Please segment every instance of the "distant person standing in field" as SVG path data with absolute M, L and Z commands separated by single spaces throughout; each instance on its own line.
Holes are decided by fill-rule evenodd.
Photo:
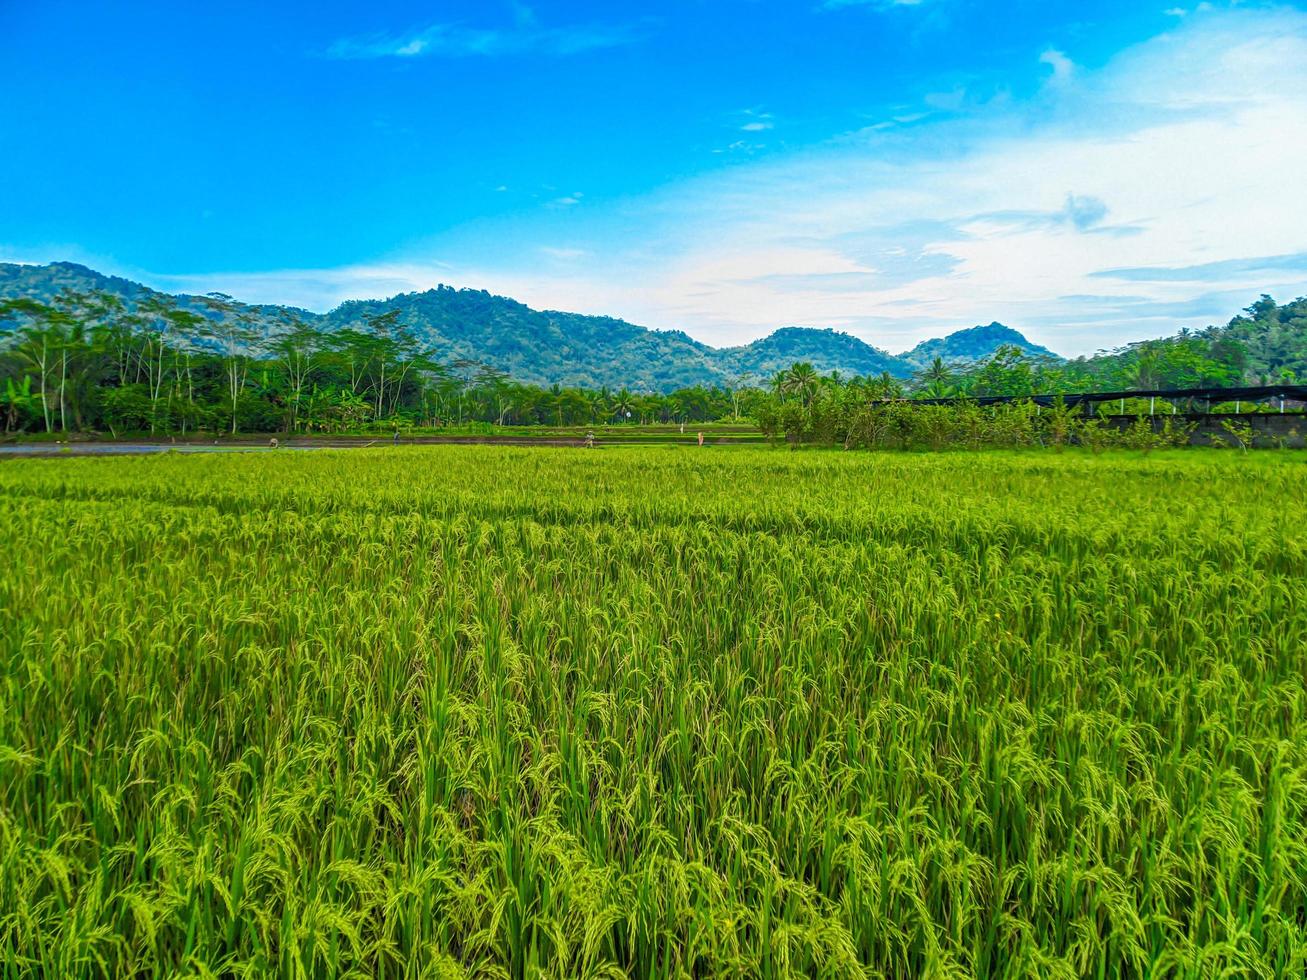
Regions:
M 698 434 L 698 444 L 701 448 L 704 444 L 704 435 L 701 430 Z
M 588 431 L 585 440 L 585 448 L 594 448 L 595 442 L 595 436 L 593 431 Z

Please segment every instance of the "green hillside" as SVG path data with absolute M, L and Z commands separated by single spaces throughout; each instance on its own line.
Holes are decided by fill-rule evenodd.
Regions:
M 979 326 L 957 331 L 945 337 L 924 341 L 900 357 L 917 369 L 928 368 L 937 356 L 947 365 L 974 363 L 990 357 L 1003 346 L 1019 348 L 1026 356 L 1060 359 L 1054 352 L 1040 345 L 1032 343 L 1016 330 L 994 321 L 986 326 Z
M 523 383 L 664 393 L 691 386 L 734 387 L 741 378 L 758 385 L 795 362 L 807 362 L 821 374 L 910 377 L 920 365 L 912 356 L 894 356 L 845 332 L 788 326 L 752 343 L 738 347 L 712 348 L 677 330 L 651 330 L 616 318 L 555 311 L 538 311 L 512 299 L 479 290 L 440 286 L 426 291 L 401 294 L 388 299 L 350 301 L 325 314 L 279 305 L 228 304 L 230 313 L 266 335 L 285 330 L 288 322 L 298 321 L 328 331 L 363 328 L 370 319 L 398 310 L 398 322 L 442 362 L 468 361 L 495 369 Z M 41 266 L 0 263 L 0 299 L 27 298 L 49 303 L 63 292 L 110 293 L 132 308 L 145 301 L 165 299 L 193 312 L 207 312 L 200 296 L 169 296 L 121 277 L 108 276 L 76 263 L 59 262 Z M 990 355 L 1003 343 L 1014 343 L 1027 350 L 1047 353 L 1008 328 L 993 325 L 1000 333 L 976 338 L 974 329 L 926 344 L 945 344 L 951 361 L 976 360 Z

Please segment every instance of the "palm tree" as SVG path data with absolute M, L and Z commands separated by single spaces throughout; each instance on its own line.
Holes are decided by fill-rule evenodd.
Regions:
M 609 404 L 609 396 L 607 390 L 587 392 L 585 396 L 591 423 L 602 419 L 608 414 Z
M 620 420 L 630 419 L 634 406 L 634 395 L 626 388 L 622 388 L 612 399 L 611 409 L 613 414 Z
M 929 385 L 943 386 L 948 384 L 952 377 L 952 373 L 941 357 L 937 354 L 922 375 L 923 380 Z
M 1160 359 L 1156 350 L 1144 348 L 1139 350 L 1134 361 L 1126 367 L 1124 373 L 1127 384 L 1135 390 L 1148 390 L 1155 389 L 1158 385 L 1158 378 L 1160 363 Z
M 918 391 L 919 396 L 929 399 L 942 399 L 952 397 L 956 395 L 956 389 L 952 386 L 940 381 L 932 380 Z
M 936 355 L 928 367 L 916 375 L 916 381 L 918 385 L 916 392 L 917 397 L 936 399 L 951 397 L 957 392 L 951 383 L 953 379 L 953 373 L 941 357 Z
M 775 394 L 779 397 L 783 397 L 786 393 L 787 384 L 789 375 L 787 370 L 782 369 L 774 374 L 770 379 L 768 383 Z
M 810 404 L 820 386 L 820 380 L 816 371 L 810 363 L 804 362 L 797 362 L 785 374 L 785 379 L 782 385 L 783 393 L 796 395 L 804 406 Z
M 556 417 L 556 426 L 561 427 L 563 423 L 562 418 L 562 413 L 565 400 L 563 390 L 558 383 L 554 383 L 549 390 L 549 404 L 554 408 Z

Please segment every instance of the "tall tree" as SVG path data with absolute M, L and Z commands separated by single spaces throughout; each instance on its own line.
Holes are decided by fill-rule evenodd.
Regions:
M 277 359 L 285 375 L 288 390 L 286 430 L 294 433 L 299 427 L 301 410 L 307 387 L 311 380 L 324 349 L 323 336 L 321 332 L 308 325 L 295 313 L 289 313 L 285 321 L 286 329 L 271 342 L 270 351 Z
M 802 405 L 810 404 L 820 385 L 819 379 L 816 371 L 810 363 L 804 362 L 796 362 L 785 372 L 785 376 L 781 383 L 781 388 L 784 393 L 796 397 Z
M 240 399 L 247 381 L 251 358 L 259 353 L 260 332 L 254 328 L 253 317 L 235 304 L 229 295 L 215 292 L 209 294 L 201 300 L 209 311 L 208 323 L 204 325 L 200 335 L 215 344 L 224 362 L 228 395 L 230 402 L 230 433 L 237 434 Z
M 50 306 L 25 298 L 0 301 L 0 319 L 16 319 L 22 324 L 16 335 L 19 339 L 16 350 L 20 363 L 36 375 L 42 415 L 46 432 L 53 431 L 52 413 L 48 391 L 61 333 L 53 326 L 58 314 Z

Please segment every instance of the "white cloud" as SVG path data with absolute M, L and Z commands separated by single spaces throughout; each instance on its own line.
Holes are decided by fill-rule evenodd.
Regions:
M 832 10 L 851 7 L 866 6 L 882 10 L 900 7 L 912 7 L 922 5 L 927 0 L 826 0 L 822 5 L 823 9 Z
M 1182 18 L 1189 16 L 1190 13 L 1203 13 L 1213 9 L 1212 3 L 1204 1 L 1200 3 L 1192 10 L 1182 7 L 1173 7 L 1165 10 L 1164 14 L 1171 17 Z
M 384 295 L 444 282 L 492 289 L 538 307 L 608 313 L 659 328 L 681 328 L 710 343 L 741 343 L 789 323 L 840 327 L 895 351 L 949 330 L 998 318 L 1061 353 L 1079 353 L 1224 319 L 1265 290 L 1284 300 L 1307 292 L 1307 187 L 1301 167 L 1307 156 L 1307 15 L 1287 10 L 1193 11 L 1167 33 L 1122 52 L 1102 68 L 1077 68 L 1027 102 L 959 100 L 960 110 L 885 131 L 872 128 L 808 149 L 742 161 L 639 199 L 575 207 L 580 194 L 557 197 L 551 206 L 467 226 L 431 242 L 424 255 L 330 270 L 293 270 L 255 275 L 147 278 L 160 287 L 227 291 L 246 300 L 293 302 L 323 310 L 346 298 Z M 1033 51 L 1028 62 L 1032 81 L 1048 70 Z
M 476 28 L 456 23 L 436 23 L 417 30 L 395 34 L 380 33 L 339 39 L 327 49 L 326 56 L 338 59 L 412 58 L 422 56 L 495 56 L 534 53 L 563 56 L 630 44 L 640 40 L 648 24 L 582 24 L 559 27 L 541 27 L 528 8 L 518 5 L 513 26 L 498 28 Z
M 539 251 L 548 258 L 561 261 L 571 261 L 589 256 L 591 253 L 586 249 L 552 246 L 541 246 Z
M 682 327 L 710 343 L 740 342 L 788 323 L 838 326 L 895 349 L 929 335 L 997 318 L 1025 330 L 1052 348 L 1073 354 L 1224 319 L 1265 289 L 1284 299 L 1307 292 L 1307 259 L 1260 268 L 1241 259 L 1307 254 L 1307 186 L 1300 174 L 1307 151 L 1307 17 L 1298 12 L 1233 10 L 1188 17 L 1172 31 L 1124 52 L 1100 70 L 1070 69 L 1070 59 L 1031 58 L 1031 75 L 1048 63 L 1063 83 L 1046 87 L 1029 105 L 1002 101 L 977 105 L 963 115 L 915 124 L 910 130 L 866 131 L 815 149 L 738 165 L 625 206 L 607 225 L 597 212 L 593 234 L 609 244 L 567 279 L 538 277 L 526 263 L 503 265 L 494 274 L 496 286 L 558 306 L 610 312 L 659 327 Z M 1105 269 L 1205 267 L 1204 278 L 1106 279 Z
M 1049 82 L 1055 85 L 1063 85 L 1070 82 L 1075 73 L 1076 67 L 1073 61 L 1062 52 L 1049 47 L 1040 57 L 1040 62 L 1050 67 L 1052 72 Z
M 429 46 L 429 41 L 421 37 L 416 37 L 402 44 L 393 51 L 394 55 L 401 57 L 409 57 L 423 53 Z
M 446 263 L 427 260 L 414 263 L 398 261 L 356 265 L 327 269 L 288 269 L 257 272 L 238 272 L 168 275 L 150 274 L 116 267 L 111 263 L 92 265 L 96 269 L 123 275 L 161 290 L 201 295 L 215 291 L 227 293 L 245 302 L 290 305 L 322 313 L 349 299 L 370 298 L 388 298 L 399 293 L 430 289 L 442 282 L 456 282 L 459 273 Z

